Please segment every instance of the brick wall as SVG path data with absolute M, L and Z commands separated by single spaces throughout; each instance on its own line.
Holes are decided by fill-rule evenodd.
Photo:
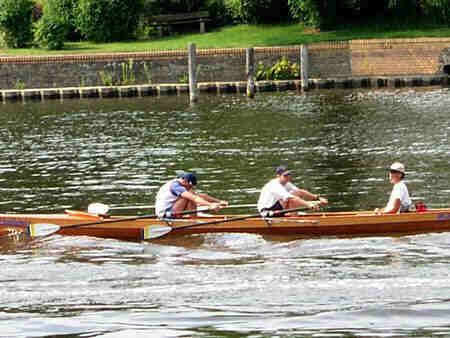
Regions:
M 352 76 L 391 75 L 429 75 L 442 73 L 444 65 L 448 63 L 449 59 L 448 49 L 450 46 L 450 39 L 396 39 L 392 40 L 359 40 L 349 42 L 349 48 L 351 53 L 352 69 Z
M 115 79 L 121 78 L 124 70 L 131 65 L 136 84 L 157 83 L 181 83 L 187 80 L 187 50 L 173 50 L 136 53 L 20 57 L 0 57 L 0 89 L 71 87 L 104 85 L 101 74 L 113 75 Z M 450 39 L 428 39 L 363 40 L 310 44 L 308 48 L 309 52 L 309 77 L 319 79 L 347 77 L 414 75 L 425 75 L 442 74 L 444 64 L 450 64 Z M 246 81 L 245 49 L 234 48 L 232 49 L 219 49 L 197 50 L 198 60 L 197 76 L 199 82 Z M 255 48 L 255 59 L 271 66 L 284 56 L 299 65 L 301 61 L 300 46 L 290 47 Z

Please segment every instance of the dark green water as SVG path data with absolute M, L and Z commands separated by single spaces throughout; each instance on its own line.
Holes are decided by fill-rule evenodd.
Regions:
M 382 91 L 317 91 L 306 94 L 292 93 L 259 94 L 253 101 L 241 96 L 201 96 L 199 105 L 189 106 L 187 96 L 172 97 L 5 104 L 0 107 L 0 212 L 62 212 L 65 208 L 85 209 L 90 202 L 101 202 L 116 206 L 153 204 L 157 189 L 179 170 L 194 171 L 199 179 L 199 189 L 235 204 L 256 202 L 260 188 L 273 174 L 273 169 L 282 163 L 295 170 L 294 183 L 330 199 L 329 210 L 363 210 L 383 206 L 387 201 L 391 188 L 385 170 L 393 161 L 405 162 L 408 171 L 406 182 L 413 198 L 424 199 L 428 207 L 448 207 L 450 191 L 450 90 L 433 88 L 426 90 Z M 0 261 L 3 266 L 0 284 L 0 337 L 285 337 L 450 336 L 450 237 L 447 233 L 414 236 L 341 239 L 329 238 L 305 240 L 293 239 L 276 240 L 254 235 L 221 234 L 188 237 L 173 243 L 128 243 L 119 241 L 56 236 L 35 240 L 0 239 Z

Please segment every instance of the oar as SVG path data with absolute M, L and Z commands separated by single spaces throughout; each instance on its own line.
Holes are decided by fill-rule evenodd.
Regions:
M 149 239 L 153 239 L 161 237 L 167 234 L 173 230 L 180 230 L 200 226 L 217 224 L 222 223 L 233 222 L 243 220 L 250 218 L 261 217 L 266 218 L 260 214 L 254 214 L 252 215 L 248 215 L 230 218 L 229 219 L 217 220 L 213 221 L 196 223 L 177 227 L 163 226 L 151 226 L 144 230 L 144 240 Z M 283 215 L 290 212 L 303 211 L 308 209 L 304 207 L 296 208 L 275 211 L 271 212 L 270 216 L 277 215 Z
M 96 214 L 105 214 L 110 210 L 128 210 L 147 209 L 151 209 L 155 208 L 155 205 L 130 206 L 120 207 L 111 207 L 111 209 L 108 205 L 101 203 L 91 203 L 88 207 L 88 212 L 90 212 Z M 236 205 L 232 205 L 224 206 L 221 208 L 231 209 L 248 208 L 252 208 L 258 206 L 255 204 L 238 204 Z
M 35 237 L 46 236 L 56 232 L 61 229 L 73 228 L 80 227 L 103 224 L 115 223 L 128 221 L 132 221 L 142 219 L 153 218 L 157 217 L 157 214 L 152 214 L 150 215 L 146 215 L 135 217 L 130 217 L 114 219 L 85 223 L 66 225 L 62 227 L 58 225 L 54 224 L 46 223 L 36 223 L 25 226 L 27 234 L 31 237 Z M 174 216 L 178 216 L 192 214 L 196 213 L 199 211 L 208 211 L 213 210 L 207 207 L 202 207 L 195 210 L 189 210 L 174 214 Z

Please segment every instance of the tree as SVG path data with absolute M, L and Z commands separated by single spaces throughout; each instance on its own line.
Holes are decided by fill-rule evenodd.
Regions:
M 65 41 L 69 38 L 69 33 L 74 31 L 74 20 L 73 18 L 74 0 L 47 0 L 43 8 L 43 14 L 39 21 L 36 23 L 35 38 L 35 42 L 40 46 L 45 48 L 57 50 L 63 48 Z
M 12 48 L 22 48 L 31 42 L 33 37 L 32 30 L 32 17 L 34 6 L 34 2 L 31 0 L 0 0 L 0 30 L 3 34 L 3 40 L 7 47 Z
M 143 4 L 141 0 L 79 0 L 76 10 L 76 19 L 77 27 L 81 34 L 87 39 L 96 42 L 103 42 L 122 41 L 135 38 L 139 19 Z

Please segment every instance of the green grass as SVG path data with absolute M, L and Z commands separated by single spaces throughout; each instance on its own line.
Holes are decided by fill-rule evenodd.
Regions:
M 326 41 L 337 41 L 357 39 L 415 38 L 420 37 L 450 37 L 450 27 L 446 26 L 426 25 L 419 27 L 408 25 L 380 25 L 376 23 L 357 26 L 345 27 L 330 31 L 316 31 L 301 24 L 255 25 L 240 25 L 221 28 L 204 34 L 186 34 L 174 35 L 162 38 L 155 38 L 151 40 L 96 44 L 88 42 L 66 43 L 64 51 L 50 51 L 38 48 L 22 49 L 0 49 L 0 54 L 13 56 L 28 55 L 40 55 L 98 53 L 135 52 L 158 50 L 186 49 L 189 43 L 195 43 L 198 48 L 224 48 L 278 46 L 295 45 Z

